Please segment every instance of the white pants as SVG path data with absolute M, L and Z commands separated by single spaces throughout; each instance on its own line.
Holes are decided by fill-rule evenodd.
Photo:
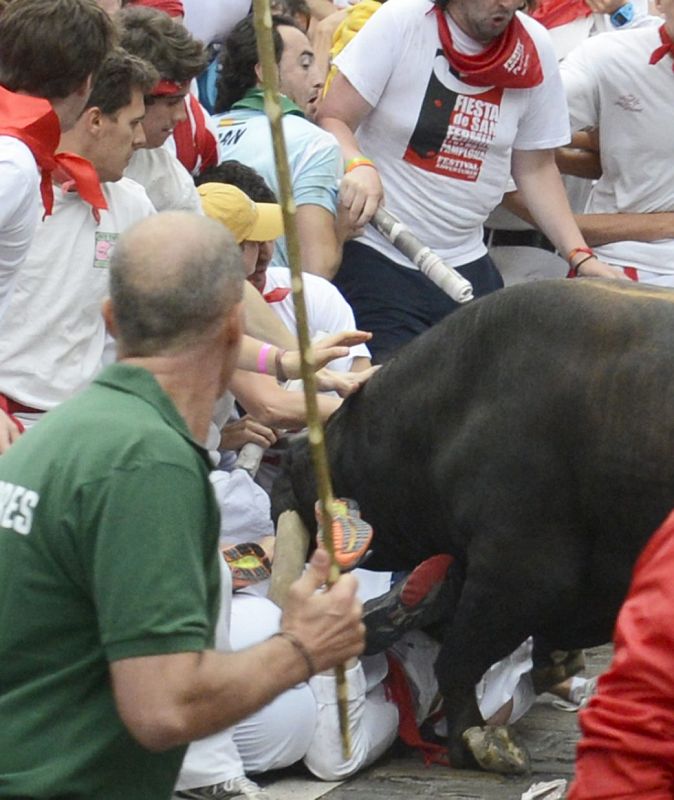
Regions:
M 347 670 L 349 719 L 352 744 L 351 759 L 342 758 L 336 702 L 335 681 L 331 675 L 320 675 L 283 693 L 268 705 L 235 726 L 191 744 L 186 753 L 176 790 L 215 784 L 247 773 L 254 774 L 284 767 L 303 759 L 309 770 L 323 780 L 336 780 L 345 778 L 373 762 L 392 744 L 397 735 L 398 711 L 394 704 L 386 700 L 381 680 L 385 672 L 379 659 L 372 659 L 369 683 L 362 663 Z M 279 629 L 280 611 L 270 600 L 238 592 L 223 610 L 227 615 L 231 603 L 231 629 L 225 638 L 226 627 L 222 608 L 215 646 L 220 650 L 241 649 L 266 639 Z M 231 590 L 231 578 L 227 583 Z

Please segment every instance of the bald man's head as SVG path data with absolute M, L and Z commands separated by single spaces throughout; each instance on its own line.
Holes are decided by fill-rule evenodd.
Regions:
M 110 270 L 110 294 L 116 322 L 119 350 L 126 356 L 147 356 L 177 352 L 195 344 L 225 318 L 229 311 L 241 300 L 244 274 L 240 250 L 231 234 L 221 225 L 207 218 L 184 212 L 165 212 L 145 219 L 121 235 L 112 254 Z

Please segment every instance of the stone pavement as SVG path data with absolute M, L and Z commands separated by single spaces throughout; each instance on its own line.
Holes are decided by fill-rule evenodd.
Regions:
M 349 780 L 339 784 L 324 784 L 298 775 L 278 774 L 273 782 L 266 784 L 272 800 L 314 800 L 319 797 L 329 800 L 413 800 L 420 798 L 443 800 L 519 800 L 522 794 L 532 783 L 560 778 L 572 779 L 576 740 L 579 735 L 576 714 L 561 711 L 552 706 L 552 695 L 542 695 L 532 709 L 514 728 L 529 749 L 532 761 L 532 774 L 521 777 L 505 777 L 482 772 L 464 771 L 452 771 L 445 767 L 437 766 L 425 767 L 420 757 L 409 756 L 403 757 L 386 756 L 369 769 Z M 606 646 L 586 652 L 587 666 L 584 674 L 588 677 L 598 674 L 608 665 L 612 647 Z

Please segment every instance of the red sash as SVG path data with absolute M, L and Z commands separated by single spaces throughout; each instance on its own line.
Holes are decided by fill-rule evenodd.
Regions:
M 217 143 L 212 133 L 207 127 L 203 109 L 196 97 L 190 94 L 185 99 L 187 110 L 187 117 L 176 125 L 173 132 L 177 158 L 191 174 L 200 173 L 209 167 L 217 165 L 218 161 Z
M 584 0 L 540 0 L 538 5 L 532 16 L 548 29 L 560 26 L 574 21 L 579 18 L 584 18 L 593 13 Z
M 455 49 L 445 13 L 439 6 L 434 6 L 438 27 L 438 31 L 444 54 L 450 65 L 459 75 L 460 79 L 469 85 L 524 89 L 535 87 L 541 83 L 543 78 L 541 63 L 534 43 L 519 18 L 514 16 L 505 31 L 482 53 L 472 56 L 460 53 Z
M 52 213 L 53 203 L 52 173 L 56 172 L 57 179 L 73 184 L 84 201 L 91 203 L 96 219 L 100 209 L 108 209 L 96 170 L 88 160 L 71 153 L 54 154 L 60 138 L 60 122 L 48 100 L 14 93 L 0 87 L 0 134 L 15 138 L 23 142 L 30 150 L 41 172 L 41 195 L 46 217 Z
M 666 56 L 669 55 L 674 58 L 674 43 L 668 33 L 664 24 L 659 29 L 660 37 L 662 44 L 654 50 L 650 57 L 649 64 L 653 65 L 656 64 Z M 674 71 L 674 61 L 672 64 L 672 68 Z

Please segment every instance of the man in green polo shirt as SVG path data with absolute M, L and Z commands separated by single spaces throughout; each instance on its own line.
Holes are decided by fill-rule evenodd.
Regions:
M 327 575 L 326 553 L 319 551 L 311 569 L 294 585 L 282 624 L 283 633 L 247 650 L 225 654 L 210 650 L 220 597 L 219 516 L 208 479 L 208 455 L 199 442 L 204 440 L 215 399 L 223 393 L 237 359 L 242 328 L 241 301 L 243 277 L 239 247 L 220 224 L 185 213 L 165 213 L 146 219 L 119 238 L 111 264 L 111 300 L 105 308 L 107 322 L 117 336 L 120 361 L 103 372 L 90 388 L 47 415 L 0 459 L 0 797 L 72 800 L 169 800 L 187 743 L 233 724 L 316 670 L 326 669 L 360 652 L 364 640 L 354 581 L 347 575 L 327 594 L 313 594 Z

